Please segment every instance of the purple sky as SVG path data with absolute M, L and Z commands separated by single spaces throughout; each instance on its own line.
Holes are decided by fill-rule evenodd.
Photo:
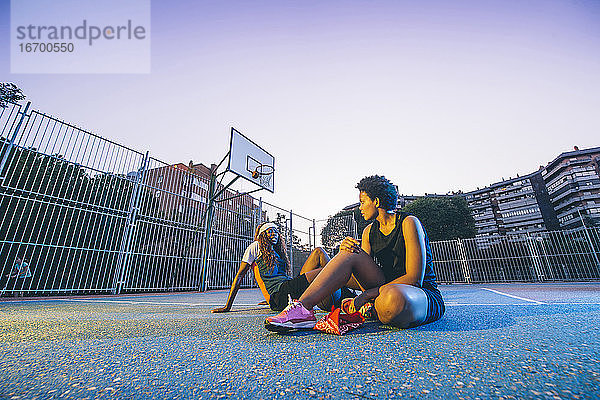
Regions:
M 323 218 L 358 200 L 354 184 L 363 176 L 377 173 L 387 175 L 404 194 L 443 193 L 453 190 L 472 190 L 511 176 L 528 173 L 577 144 L 580 148 L 600 146 L 600 1 L 415 1 L 223 2 L 152 2 L 152 73 L 145 75 L 37 75 L 9 74 L 9 2 L 0 2 L 0 53 L 0 81 L 13 81 L 22 88 L 35 108 L 169 162 L 218 162 L 228 150 L 229 129 L 232 125 L 272 153 L 276 159 L 276 194 L 262 193 L 266 200 L 312 218 Z

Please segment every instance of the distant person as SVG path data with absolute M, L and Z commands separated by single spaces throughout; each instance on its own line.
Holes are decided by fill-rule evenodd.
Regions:
M 432 322 L 442 317 L 445 307 L 441 294 L 438 290 L 432 264 L 432 255 L 427 235 L 418 219 L 406 213 L 395 211 L 397 204 L 397 192 L 395 186 L 383 176 L 376 175 L 363 178 L 356 186 L 359 191 L 360 211 L 365 219 L 374 221 L 363 230 L 361 242 L 349 236 L 343 240 L 339 252 L 323 269 L 298 299 L 293 301 L 278 315 L 267 318 L 265 325 L 268 330 L 275 331 L 313 327 L 316 321 L 312 308 L 320 301 L 341 287 L 354 275 L 364 292 L 351 300 L 345 301 L 342 308 L 349 312 L 369 309 L 364 305 L 373 304 L 374 316 L 383 323 L 403 328 L 408 328 Z
M 11 279 L 15 278 L 14 290 L 16 290 L 18 283 L 18 279 L 23 279 L 22 285 L 23 287 L 25 278 L 31 277 L 32 275 L 29 264 L 26 260 L 22 260 L 18 257 L 17 257 L 11 269 L 10 273 L 6 275 L 7 280 L 5 285 L 0 295 L 3 295 L 6 290 Z M 15 294 L 22 295 L 22 291 Z
M 272 310 L 281 311 L 288 305 L 289 297 L 296 300 L 304 291 L 329 261 L 330 257 L 323 249 L 318 247 L 313 250 L 304 264 L 298 277 L 292 279 L 287 272 L 290 268 L 290 263 L 286 253 L 285 247 L 277 226 L 273 223 L 268 222 L 258 226 L 255 235 L 254 240 L 247 248 L 242 258 L 239 269 L 232 283 L 228 298 L 224 307 L 213 309 L 212 313 L 218 313 L 230 311 L 244 275 L 252 268 L 259 287 L 265 299 Z M 333 301 L 340 302 L 341 291 L 335 295 L 335 300 L 331 300 L 331 296 L 319 305 L 330 308 Z M 346 290 L 345 293 L 347 297 L 354 294 Z

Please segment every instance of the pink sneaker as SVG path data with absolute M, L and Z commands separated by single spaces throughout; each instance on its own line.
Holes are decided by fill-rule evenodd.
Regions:
M 283 332 L 295 329 L 313 329 L 316 324 L 316 319 L 312 310 L 307 310 L 300 301 L 290 299 L 289 304 L 282 312 L 275 316 L 268 317 L 265 322 L 265 328 L 270 331 L 279 332 Z

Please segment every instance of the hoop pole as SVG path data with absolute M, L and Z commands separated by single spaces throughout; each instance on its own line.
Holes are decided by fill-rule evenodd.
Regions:
M 291 209 L 289 212 L 289 258 L 291 271 L 293 276 L 295 276 L 293 268 L 293 222 L 292 217 L 293 219 L 293 213 Z
M 237 176 L 225 186 L 221 189 L 215 194 L 211 197 L 213 200 L 215 199 L 225 191 L 235 182 L 241 177 L 239 176 Z M 216 177 L 215 175 L 215 179 L 216 181 Z
M 238 193 L 238 194 L 227 198 L 216 200 L 214 201 L 218 203 L 229 200 L 239 197 L 249 194 L 254 193 L 258 191 L 263 190 L 263 188 L 259 188 L 254 190 L 242 193 Z
M 212 224 L 214 216 L 214 210 L 215 196 L 214 196 L 216 177 L 215 170 L 211 170 L 209 193 L 209 197 L 206 215 L 204 222 L 204 237 L 202 249 L 200 283 L 199 290 L 202 292 L 206 291 L 206 274 L 207 266 L 210 250 L 212 228 Z
M 230 156 L 230 152 L 229 150 L 226 154 L 214 170 L 215 174 L 216 172 L 217 168 L 218 169 L 228 156 Z

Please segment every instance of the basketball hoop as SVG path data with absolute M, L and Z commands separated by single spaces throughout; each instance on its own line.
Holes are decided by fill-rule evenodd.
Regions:
M 252 179 L 258 179 L 261 186 L 267 186 L 269 185 L 274 171 L 274 167 L 270 165 L 263 164 L 259 164 L 252 173 Z
M 252 171 L 252 176 L 254 179 L 258 179 L 260 177 L 266 176 L 271 174 L 275 171 L 274 170 L 273 166 L 269 165 L 261 164 L 256 167 L 254 171 Z
M 252 141 L 233 128 L 232 129 L 229 157 L 229 161 L 228 170 L 249 181 L 271 192 L 274 192 L 274 157 Z

